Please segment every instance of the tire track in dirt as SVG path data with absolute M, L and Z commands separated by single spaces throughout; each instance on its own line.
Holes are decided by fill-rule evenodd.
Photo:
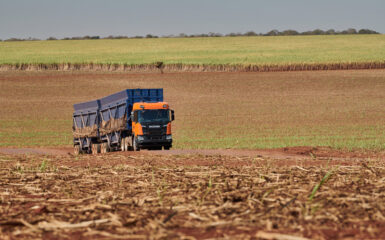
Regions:
M 336 150 L 328 147 L 308 147 L 296 147 L 273 149 L 256 149 L 252 150 L 240 149 L 174 149 L 166 151 L 158 150 L 155 151 L 143 150 L 139 152 L 115 152 L 117 153 L 127 155 L 139 154 L 152 155 L 168 155 L 172 156 L 181 155 L 195 155 L 212 156 L 217 155 L 235 157 L 257 157 L 261 158 L 284 159 L 298 160 L 313 159 L 354 159 L 358 160 L 363 159 L 374 158 L 385 159 L 385 151 L 381 151 L 381 152 L 361 150 L 351 151 Z M 0 147 L 0 153 L 13 155 L 26 154 L 51 155 L 56 155 L 60 156 L 67 155 L 73 155 L 73 148 L 69 147 L 47 148 L 10 148 Z

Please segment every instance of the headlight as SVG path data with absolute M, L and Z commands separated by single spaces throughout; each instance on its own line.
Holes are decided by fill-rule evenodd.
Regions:
M 166 140 L 172 140 L 172 135 L 166 135 Z
M 137 137 L 138 141 L 143 141 L 144 139 L 144 137 L 143 136 L 139 136 Z

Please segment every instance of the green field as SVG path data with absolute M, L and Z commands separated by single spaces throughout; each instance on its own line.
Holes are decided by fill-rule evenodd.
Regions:
M 49 64 L 72 63 L 81 64 L 85 63 L 106 64 L 151 64 L 157 61 L 162 61 L 166 64 L 212 64 L 266 65 L 273 64 L 279 65 L 296 64 L 342 63 L 385 62 L 385 35 L 336 35 L 326 36 L 317 36 L 243 37 L 199 38 L 170 38 L 148 39 L 96 40 L 69 40 L 45 41 L 0 42 L 0 64 Z
M 0 72 L 0 85 L 2 92 L 0 96 L 0 147 L 57 146 L 72 146 L 72 122 L 73 104 L 99 98 L 127 88 L 164 88 L 165 99 L 175 111 L 176 119 L 172 125 L 174 148 L 181 149 L 257 149 L 299 146 L 328 146 L 340 149 L 362 149 L 385 150 L 385 120 L 384 116 L 385 82 L 385 70 L 352 70 L 344 71 L 269 72 L 265 73 L 150 73 L 140 74 L 107 72 L 57 71 L 41 71 L 37 72 L 19 71 Z

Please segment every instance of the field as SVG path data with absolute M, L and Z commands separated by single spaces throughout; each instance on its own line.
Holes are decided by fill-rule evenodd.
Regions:
M 286 72 L 245 73 L 137 73 L 64 71 L 0 71 L 0 239 L 254 239 L 302 240 L 307 239 L 385 239 L 385 117 L 385 70 L 370 70 Z M 165 99 L 175 111 L 176 119 L 173 125 L 174 149 L 169 151 L 118 152 L 103 154 L 73 156 L 72 151 L 72 104 L 104 96 L 126 88 L 153 88 L 164 88 Z
M 211 239 L 324 239 L 385 239 L 385 204 L 385 159 L 359 160 L 335 160 L 328 158 L 313 159 L 304 157 L 288 160 L 276 160 L 271 158 L 188 155 L 181 156 L 123 153 L 111 153 L 106 155 L 73 157 L 68 155 L 45 156 L 41 155 L 0 155 L 0 234 L 2 239 L 34 239 L 38 238 L 51 239 Z
M 164 88 L 165 98 L 176 111 L 176 120 L 173 126 L 175 149 L 259 149 L 301 146 L 324 146 L 351 151 L 356 149 L 376 151 L 385 150 L 385 120 L 384 116 L 385 82 L 385 70 L 362 70 L 358 71 L 293 72 L 289 73 L 193 73 L 139 74 L 72 72 L 1 72 L 0 77 L 1 96 L 0 121 L 0 147 L 67 147 L 72 145 L 72 107 L 74 103 L 95 99 L 127 88 L 154 87 Z
M 323 68 L 333 68 L 333 64 L 343 64 L 334 68 L 342 68 L 347 64 L 354 64 L 349 67 L 352 68 L 371 68 L 380 67 L 374 63 L 385 64 L 385 35 L 341 35 L 339 36 L 293 36 L 271 37 L 232 37 L 210 38 L 171 38 L 149 39 L 99 40 L 71 40 L 49 41 L 0 42 L 0 65 L 19 65 L 23 64 L 42 65 L 41 68 L 50 67 L 54 68 L 58 64 L 69 63 L 73 65 L 94 63 L 92 64 L 146 65 L 161 61 L 168 65 L 178 64 L 187 65 L 215 65 L 266 66 L 267 70 L 273 66 L 278 66 L 278 70 L 285 66 L 296 66 L 300 69 L 306 69 L 305 65 L 327 65 Z M 223 66 L 219 66 L 218 70 L 223 70 Z M 172 70 L 177 66 L 171 66 Z

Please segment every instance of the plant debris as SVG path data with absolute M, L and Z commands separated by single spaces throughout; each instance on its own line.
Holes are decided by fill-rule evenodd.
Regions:
M 339 165 L 334 162 L 333 166 L 325 160 L 325 165 L 311 166 L 312 159 L 292 165 L 274 164 L 279 160 L 267 159 L 256 161 L 251 157 L 189 155 L 180 156 L 139 154 L 133 157 L 118 153 L 94 156 L 84 156 L 0 155 L 0 233 L 3 239 L 34 239 L 39 238 L 52 239 L 193 239 L 227 238 L 236 239 L 341 239 L 361 238 L 385 239 L 385 159 L 373 159 L 362 164 Z M 186 164 L 199 159 L 201 164 Z M 313 191 L 316 185 L 322 186 Z

